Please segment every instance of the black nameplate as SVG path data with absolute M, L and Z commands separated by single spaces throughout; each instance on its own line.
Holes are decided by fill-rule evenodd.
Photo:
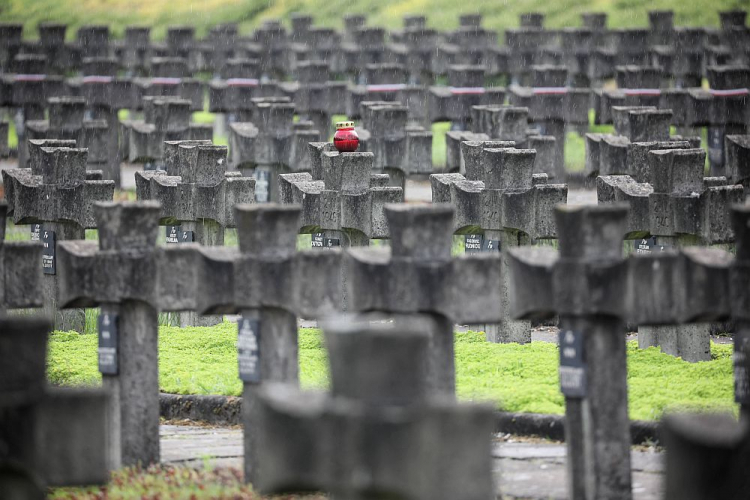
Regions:
M 180 226 L 166 226 L 166 243 L 180 243 Z
M 44 274 L 55 275 L 56 273 L 56 236 L 54 231 L 42 229 L 42 235 L 41 240 L 43 244 L 42 262 Z
M 498 240 L 484 240 L 482 246 L 482 252 L 500 252 L 501 248 L 500 241 Z
M 324 238 L 324 247 L 327 248 L 336 247 L 340 246 L 340 239 L 334 238 Z
M 255 184 L 255 188 L 256 202 L 261 203 L 267 203 L 269 200 L 270 172 L 267 170 L 260 170 L 256 169 L 255 174 L 256 183 Z
M 323 233 L 313 233 L 311 237 L 311 247 L 314 248 L 322 248 L 324 245 L 324 238 Z
M 483 234 L 470 234 L 465 236 L 465 253 L 470 253 L 481 252 L 484 239 Z
M 750 338 L 741 338 L 735 336 L 733 360 L 734 383 L 735 401 L 740 404 L 750 404 L 750 358 L 746 354 L 750 348 Z
M 559 372 L 561 391 L 566 397 L 581 398 L 586 397 L 586 368 L 583 349 L 583 336 L 582 332 L 567 330 L 560 330 L 559 335 L 560 367 Z
M 181 231 L 180 242 L 184 243 L 188 243 L 195 242 L 195 235 L 194 231 Z
M 260 353 L 260 341 L 259 320 L 242 317 L 238 322 L 238 362 L 240 379 L 245 382 L 252 383 L 261 383 Z
M 657 238 L 653 236 L 648 238 L 643 238 L 634 241 L 634 248 L 636 254 L 648 254 L 654 252 L 658 252 L 663 251 L 670 246 L 657 243 L 656 239 Z
M 31 230 L 31 241 L 40 241 L 41 228 L 42 224 L 33 224 L 30 226 Z
M 115 314 L 101 312 L 99 316 L 98 321 L 99 344 L 98 349 L 98 360 L 99 370 L 102 374 L 113 375 L 117 375 L 119 370 L 118 363 L 118 330 L 117 326 L 118 318 Z

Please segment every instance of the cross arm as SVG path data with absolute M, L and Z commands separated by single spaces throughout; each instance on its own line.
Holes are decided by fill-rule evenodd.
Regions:
M 609 204 L 627 202 L 629 206 L 627 221 L 627 233 L 629 237 L 641 236 L 649 233 L 650 216 L 649 207 L 649 195 L 654 191 L 649 183 L 640 183 L 628 175 L 609 175 L 597 177 L 597 199 L 599 204 Z
M 0 309 L 6 309 L 39 307 L 43 306 L 41 291 L 43 275 L 40 264 L 42 256 L 42 246 L 40 242 L 24 242 L 7 243 L 2 244 L 0 255 L 0 268 L 3 282 L 0 291 L 2 302 Z
M 165 311 L 180 311 L 191 310 L 201 314 L 234 313 L 236 309 L 233 302 L 234 276 L 234 264 L 240 254 L 236 249 L 224 247 L 207 247 L 196 244 L 182 244 L 158 248 L 156 260 L 159 271 L 157 282 L 157 293 L 159 309 Z
M 297 252 L 288 257 L 274 258 L 265 258 L 252 255 L 241 255 L 236 261 L 234 269 L 234 304 L 239 309 L 265 307 L 274 307 L 287 310 L 307 318 L 315 318 L 338 309 L 341 302 L 341 254 L 339 250 L 331 249 L 325 252 L 311 251 Z
M 553 285 L 553 269 L 559 259 L 558 254 L 554 249 L 543 247 L 523 247 L 508 249 L 508 257 L 511 287 L 513 291 L 510 295 L 510 314 L 514 317 L 520 319 L 545 318 L 553 317 L 556 313 L 555 304 L 555 293 Z
M 300 225 L 302 233 L 320 225 L 320 193 L 325 187 L 324 182 L 319 180 L 313 180 L 313 177 L 308 173 L 296 173 L 292 174 L 282 174 L 279 176 L 280 204 L 292 204 L 302 206 Z
M 158 271 L 154 254 L 150 252 L 140 253 L 136 252 L 98 251 L 98 243 L 80 240 L 57 242 L 57 261 L 59 282 L 58 297 L 61 308 L 94 307 L 102 303 L 116 303 L 128 300 L 136 300 L 156 305 L 155 288 Z
M 637 324 L 667 324 L 716 321 L 729 317 L 731 304 L 730 283 L 730 270 L 732 259 L 729 253 L 722 250 L 696 247 L 690 247 L 679 250 L 670 250 L 648 254 L 632 254 L 628 260 L 627 293 L 630 322 Z

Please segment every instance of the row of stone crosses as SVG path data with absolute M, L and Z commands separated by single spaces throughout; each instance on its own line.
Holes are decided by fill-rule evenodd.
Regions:
M 734 205 L 729 214 L 737 237 L 736 254 L 700 246 L 622 257 L 630 209 L 624 203 L 595 206 L 557 205 L 553 220 L 559 231 L 559 249 L 530 247 L 450 257 L 455 208 L 447 204 L 389 204 L 384 210 L 392 247 L 295 251 L 302 210 L 299 205 L 241 203 L 232 210 L 239 232 L 239 250 L 190 244 L 155 247 L 162 206 L 154 201 L 96 203 L 92 208 L 99 230 L 99 241 L 60 241 L 57 248 L 58 295 L 60 307 L 100 307 L 98 361 L 104 388 L 68 390 L 47 387 L 45 377 L 48 320 L 19 316 L 0 318 L 0 488 L 12 498 L 43 498 L 44 487 L 105 482 L 112 468 L 159 462 L 158 311 L 238 312 L 238 372 L 243 383 L 244 475 L 262 493 L 328 491 L 340 498 L 495 499 L 491 440 L 495 423 L 493 410 L 486 405 L 455 402 L 453 323 L 501 320 L 506 273 L 510 276 L 510 316 L 517 319 L 560 318 L 560 387 L 565 396 L 568 485 L 571 498 L 632 499 L 625 335 L 626 324 L 671 326 L 725 320 L 735 321 L 734 378 L 741 420 L 714 415 L 670 415 L 661 424 L 667 450 L 665 499 L 746 499 L 750 461 L 750 229 L 750 205 Z M 37 241 L 2 244 L 2 309 L 39 307 L 45 278 L 37 262 L 47 252 Z M 311 393 L 298 389 L 297 317 L 323 318 L 331 372 L 331 393 Z M 332 316 L 345 298 L 350 316 Z
M 583 27 L 545 30 L 543 14 L 522 14 L 519 28 L 505 31 L 505 46 L 498 45 L 497 33 L 481 27 L 481 15 L 461 15 L 458 30 L 443 33 L 427 28 L 424 16 L 405 17 L 403 30 L 389 32 L 368 26 L 363 16 L 346 16 L 344 33 L 313 26 L 311 17 L 295 16 L 290 34 L 279 22 L 266 22 L 249 37 L 238 36 L 236 26 L 223 25 L 211 30 L 206 40 L 196 42 L 193 27 L 170 27 L 166 42 L 150 42 L 147 28 L 127 28 L 124 41 L 110 40 L 107 26 L 80 27 L 75 43 L 65 43 L 66 25 L 39 24 L 39 41 L 23 41 L 21 25 L 0 25 L 0 105 L 15 110 L 19 165 L 26 166 L 28 139 L 45 138 L 71 139 L 88 148 L 91 175 L 120 182 L 120 161 L 145 162 L 149 168 L 164 168 L 164 140 L 212 139 L 212 125 L 191 123 L 191 112 L 205 109 L 222 114 L 216 125 L 218 133 L 228 127 L 231 167 L 256 174 L 258 202 L 275 196 L 277 174 L 308 170 L 305 143 L 329 139 L 332 115 L 343 114 L 360 121 L 361 151 L 372 151 L 383 167 L 392 171 L 392 185 L 401 185 L 405 176 L 432 173 L 431 123 L 448 120 L 453 125 L 448 135 L 447 169 L 461 169 L 458 145 L 462 140 L 485 138 L 512 141 L 538 151 L 537 171 L 563 182 L 566 132 L 585 132 L 593 109 L 595 123 L 614 123 L 616 106 L 652 106 L 665 111 L 664 119 L 694 145 L 706 128 L 711 173 L 741 182 L 724 152 L 725 136 L 743 134 L 748 124 L 749 38 L 745 11 L 720 12 L 720 28 L 674 27 L 672 11 L 650 11 L 650 28 L 608 30 L 604 14 L 583 14 Z M 587 174 L 624 173 L 626 139 L 586 137 L 594 158 L 587 166 Z M 599 144 L 615 149 L 599 160 Z M 0 144 L 7 141 L 6 124 L 0 124 Z M 215 75 L 206 85 L 198 73 Z M 602 85 L 614 77 L 617 88 Z M 120 121 L 121 110 L 131 111 Z M 504 78 L 508 87 L 496 86 Z
M 489 341 L 529 342 L 532 322 L 557 317 L 561 330 L 560 387 L 565 396 L 569 491 L 572 498 L 632 498 L 625 342 L 626 325 L 638 327 L 640 347 L 654 346 L 690 361 L 709 360 L 711 324 L 730 323 L 734 333 L 734 377 L 742 424 L 712 416 L 673 416 L 662 423 L 668 450 L 666 498 L 745 498 L 750 464 L 750 262 L 750 210 L 744 202 L 750 175 L 746 67 L 733 65 L 743 50 L 721 51 L 721 44 L 695 44 L 712 89 L 645 87 L 631 82 L 665 70 L 652 64 L 654 54 L 683 55 L 654 43 L 644 66 L 616 66 L 619 90 L 590 92 L 552 82 L 514 87 L 524 106 L 504 106 L 505 90 L 479 92 L 489 71 L 481 64 L 447 67 L 455 78 L 476 78 L 478 86 L 450 85 L 443 106 L 461 110 L 447 139 L 449 173 L 431 174 L 433 205 L 403 205 L 403 183 L 413 165 L 428 165 L 418 173 L 432 173 L 430 132 L 414 127 L 417 103 L 397 101 L 414 83 L 381 92 L 368 87 L 356 107 L 362 122 L 361 153 L 338 153 L 310 121 L 293 123 L 304 102 L 329 105 L 325 79 L 290 96 L 254 97 L 267 82 L 222 82 L 230 96 L 249 90 L 248 120 L 231 123 L 230 149 L 212 144 L 206 127 L 189 126 L 193 100 L 149 95 L 158 85 L 204 90 L 188 77 L 119 77 L 95 68 L 79 80 L 82 97 L 51 97 L 49 120 L 27 121 L 19 168 L 3 171 L 6 202 L 1 219 L 32 226 L 32 242 L 0 242 L 0 311 L 43 307 L 58 329 L 83 329 L 83 308 L 99 307 L 99 367 L 104 380 L 102 391 L 65 391 L 46 387 L 45 366 L 48 320 L 9 317 L 0 321 L 0 489 L 40 496 L 44 486 L 104 482 L 111 468 L 159 462 L 158 312 L 180 310 L 182 324 L 214 324 L 222 314 L 238 314 L 238 372 L 244 383 L 245 477 L 264 493 L 322 489 L 344 499 L 374 495 L 417 499 L 494 498 L 491 447 L 493 412 L 485 406 L 455 403 L 453 324 L 484 324 Z M 567 190 L 561 170 L 551 169 L 561 141 L 529 126 L 565 131 L 566 125 L 588 124 L 589 101 L 600 119 L 614 123 L 615 134 L 586 134 L 586 170 L 596 181 L 600 207 L 566 207 Z M 331 394 L 311 394 L 298 390 L 297 318 L 324 319 L 343 310 L 358 316 L 332 320 L 324 327 L 331 366 Z M 112 203 L 116 181 L 108 177 L 91 139 L 99 128 L 119 138 L 105 147 L 158 163 L 159 169 L 137 173 L 137 203 Z M 46 90 L 72 81 L 23 70 L 4 76 L 5 106 L 44 111 Z M 722 14 L 722 31 L 699 30 L 707 40 L 742 40 L 744 14 Z M 118 110 L 139 108 L 110 104 L 141 89 L 144 118 L 112 128 Z M 519 36 L 551 37 L 538 17 L 526 16 Z M 39 65 L 36 46 L 19 43 L 14 63 Z M 539 83 L 568 72 L 521 63 Z M 695 128 L 708 126 L 712 177 L 704 177 L 706 155 Z M 59 43 L 56 58 L 74 67 L 76 48 Z M 451 257 L 453 234 L 464 235 L 469 255 Z M 330 62 L 323 59 L 297 63 L 312 73 L 331 71 Z M 602 25 L 594 31 L 605 39 L 634 38 L 638 31 L 610 32 Z M 693 31 L 656 23 L 653 15 L 651 31 L 682 36 Z M 296 251 L 298 233 L 312 233 L 315 251 Z M 109 53 L 81 58 L 81 66 L 113 63 Z M 239 248 L 223 247 L 224 231 L 236 226 Z M 260 51 L 285 56 L 298 49 L 285 42 Z M 361 61 L 359 41 L 368 28 L 359 27 L 348 43 Z M 459 39 L 436 37 L 439 43 L 458 47 L 452 57 L 465 58 Z M 615 46 L 613 58 L 634 57 L 630 42 Z M 110 118 L 88 119 L 97 98 Z M 458 32 L 484 33 L 475 17 Z M 253 204 L 261 185 L 272 204 Z M 180 244 L 155 246 L 162 225 L 168 240 Z M 84 241 L 86 228 L 99 230 L 99 242 Z M 623 258 L 623 239 L 636 242 L 632 255 Z M 371 319 L 396 318 L 390 326 L 372 326 Z M 372 239 L 390 239 L 390 246 L 369 246 Z M 688 131 L 684 136 L 671 135 L 671 125 Z M 556 239 L 559 252 L 539 245 Z M 594 59 L 606 53 L 597 42 Z

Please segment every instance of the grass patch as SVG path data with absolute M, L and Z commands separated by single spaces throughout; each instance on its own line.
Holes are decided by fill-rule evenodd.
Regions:
M 205 462 L 208 466 L 201 470 L 188 467 L 178 467 L 163 465 L 154 465 L 144 469 L 139 467 L 129 467 L 112 472 L 109 484 L 103 487 L 73 488 L 59 488 L 51 490 L 47 498 L 54 500 L 96 500 L 104 498 L 114 500 L 139 498 L 160 499 L 206 499 L 229 498 L 239 500 L 259 500 L 263 497 L 253 492 L 251 485 L 243 483 L 243 473 L 239 469 L 230 467 L 213 468 L 208 457 Z M 304 496 L 290 495 L 282 498 L 290 500 L 323 500 L 324 496 Z M 281 497 L 273 497 L 279 500 Z
M 462 399 L 490 401 L 499 409 L 516 412 L 564 413 L 564 399 L 558 389 L 558 350 L 556 345 L 537 341 L 527 345 L 487 343 L 481 332 L 456 333 L 456 370 L 458 396 Z M 640 351 L 633 340 L 628 345 L 628 377 L 631 419 L 657 420 L 666 409 L 705 409 L 738 411 L 733 401 L 732 346 L 712 344 L 712 361 L 699 363 L 689 363 L 662 353 L 656 347 Z M 236 324 L 226 322 L 214 328 L 189 328 L 161 327 L 159 334 L 160 387 L 163 392 L 182 394 L 205 394 L 240 395 L 242 386 L 237 377 L 236 344 Z M 48 376 L 51 383 L 61 385 L 97 385 L 101 382 L 96 356 L 97 339 L 95 335 L 56 332 L 51 335 L 48 368 Z M 328 387 L 328 365 L 321 333 L 318 329 L 300 329 L 299 336 L 300 378 L 302 387 L 318 389 Z
M 376 3 L 352 2 L 345 0 L 279 0 L 272 2 L 265 0 L 206 0 L 199 2 L 177 2 L 166 0 L 1 0 L 0 22 L 23 22 L 25 37 L 37 38 L 36 27 L 39 22 L 52 21 L 68 24 L 67 38 L 72 41 L 79 26 L 86 24 L 108 24 L 112 33 L 121 38 L 127 25 L 152 25 L 152 38 L 163 39 L 168 26 L 186 24 L 194 25 L 197 37 L 203 37 L 212 26 L 226 22 L 234 22 L 239 24 L 241 34 L 247 34 L 264 20 L 275 18 L 287 20 L 292 13 L 310 14 L 314 16 L 316 25 L 333 27 L 339 29 L 343 27 L 342 16 L 347 13 L 360 13 L 368 15 L 368 25 L 399 29 L 406 14 L 427 13 L 429 27 L 444 30 L 457 28 L 459 14 L 465 12 L 481 12 L 484 16 L 484 26 L 497 31 L 518 26 L 520 13 L 532 11 L 546 13 L 545 25 L 550 28 L 581 25 L 580 14 L 587 11 L 605 12 L 609 15 L 608 27 L 648 27 L 648 10 L 675 10 L 675 25 L 718 26 L 718 11 L 748 7 L 747 0 L 696 0 L 692 2 L 677 2 L 673 0 L 600 0 L 596 2 L 582 2 L 574 0 L 561 0 L 557 2 L 543 2 L 536 0 L 522 0 L 514 2 L 498 2 L 494 0 L 480 0 L 467 4 L 450 0 L 382 0 Z

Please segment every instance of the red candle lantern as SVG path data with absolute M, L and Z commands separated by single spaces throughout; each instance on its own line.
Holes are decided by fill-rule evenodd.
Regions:
M 352 121 L 336 122 L 336 131 L 333 138 L 334 147 L 340 152 L 354 152 L 357 150 L 359 143 L 359 138 L 357 133 L 354 128 L 354 122 Z

